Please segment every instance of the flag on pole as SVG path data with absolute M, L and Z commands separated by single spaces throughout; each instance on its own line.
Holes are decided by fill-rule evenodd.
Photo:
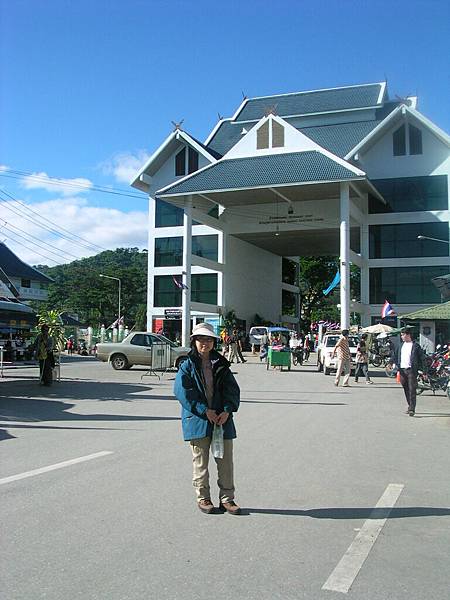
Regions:
M 383 319 L 388 316 L 396 314 L 391 304 L 386 300 L 383 306 L 381 311 L 381 315 L 382 319 Z
M 182 282 L 175 278 L 177 277 L 173 276 L 172 277 L 172 278 L 174 282 L 177 287 L 177 288 L 182 289 L 188 289 L 188 287 Z
M 323 293 L 326 297 L 340 282 L 340 272 L 338 271 L 337 270 L 336 274 L 333 279 L 329 286 L 325 289 L 324 288 Z

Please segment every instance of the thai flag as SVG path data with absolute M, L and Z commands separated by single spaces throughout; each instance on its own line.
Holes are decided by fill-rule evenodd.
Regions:
M 188 289 L 188 288 L 185 284 L 178 280 L 177 280 L 175 276 L 172 276 L 172 278 L 176 286 L 180 289 Z
M 387 316 L 395 314 L 395 312 L 391 304 L 390 304 L 386 299 L 381 311 L 381 316 L 383 320 Z

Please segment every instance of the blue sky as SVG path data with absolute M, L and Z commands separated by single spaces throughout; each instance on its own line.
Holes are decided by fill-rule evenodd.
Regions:
M 43 174 L 68 180 L 82 179 L 87 187 L 94 185 L 111 186 L 134 193 L 127 183 L 130 174 L 172 131 L 171 121 L 184 119 L 183 128 L 203 141 L 216 122 L 219 114 L 229 117 L 240 103 L 243 95 L 256 96 L 386 80 L 391 96 L 419 94 L 419 110 L 443 129 L 450 132 L 449 96 L 450 88 L 449 66 L 450 2 L 443 0 L 349 1 L 343 0 L 258 2 L 251 0 L 237 2 L 130 0 L 0 0 L 1 14 L 0 28 L 1 114 L 0 165 L 22 172 L 41 174 L 42 181 L 10 178 L 4 169 L 0 174 L 0 187 L 40 215 L 102 247 L 145 246 L 145 200 L 50 185 Z M 0 206 L 1 237 L 26 260 L 35 263 L 70 261 L 69 255 L 83 256 L 95 252 L 59 237 L 20 217 L 26 209 L 14 203 Z M 26 241 L 16 235 L 25 231 L 34 236 Z M 48 254 L 48 244 L 61 255 Z

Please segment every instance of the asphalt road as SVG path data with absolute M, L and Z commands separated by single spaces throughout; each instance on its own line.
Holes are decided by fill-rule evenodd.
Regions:
M 415 418 L 404 415 L 405 405 L 401 386 L 375 372 L 373 386 L 360 383 L 349 388 L 334 388 L 332 378 L 316 373 L 312 363 L 291 372 L 268 371 L 255 361 L 233 367 L 242 391 L 242 405 L 236 419 L 238 438 L 235 443 L 236 499 L 243 508 L 243 516 L 203 515 L 196 507 L 191 481 L 191 451 L 182 440 L 179 405 L 172 394 L 174 374 L 140 379 L 145 370 L 114 372 L 107 364 L 75 357 L 62 366 L 63 380 L 48 389 L 37 386 L 36 369 L 8 371 L 0 382 L 0 484 L 2 525 L 0 595 L 7 600 L 156 600 L 231 598 L 239 600 L 314 600 L 346 598 L 361 600 L 447 600 L 450 596 L 450 401 L 444 396 L 420 395 Z M 211 468 L 215 496 L 215 466 Z

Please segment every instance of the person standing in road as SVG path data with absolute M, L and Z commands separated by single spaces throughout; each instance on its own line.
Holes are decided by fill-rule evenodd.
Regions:
M 416 398 L 417 378 L 418 372 L 422 365 L 423 361 L 423 352 L 419 344 L 412 339 L 412 333 L 411 329 L 407 327 L 401 333 L 401 344 L 397 350 L 395 359 L 395 363 L 399 369 L 400 375 L 400 381 L 403 388 L 408 406 L 406 413 L 410 416 L 414 416 L 416 407 Z
M 39 362 L 40 376 L 40 385 L 51 386 L 52 384 L 52 371 L 55 365 L 53 353 L 53 340 L 51 336 L 49 336 L 49 327 L 46 323 L 41 326 L 41 333 L 38 334 L 34 342 L 34 351 Z
M 335 386 L 339 385 L 341 374 L 344 375 L 343 382 L 343 387 L 349 387 L 349 381 L 351 369 L 351 355 L 348 340 L 349 330 L 344 329 L 340 337 L 333 350 L 332 357 L 337 356 L 338 361 L 337 366 L 336 376 L 334 384 Z
M 198 507 L 202 512 L 209 514 L 215 511 L 210 492 L 208 462 L 214 427 L 221 426 L 223 433 L 223 458 L 215 458 L 218 472 L 219 500 L 219 510 L 234 515 L 240 514 L 240 507 L 234 502 L 235 494 L 233 460 L 233 440 L 236 436 L 233 415 L 238 410 L 240 402 L 240 389 L 230 369 L 228 361 L 214 349 L 214 344 L 218 337 L 210 324 L 202 323 L 194 327 L 191 337 L 191 350 L 186 360 L 181 364 L 175 380 L 174 392 L 182 407 L 182 424 L 184 440 L 190 443 L 193 459 L 193 485 L 196 491 Z
M 247 362 L 243 355 L 244 344 L 245 340 L 245 332 L 241 330 L 236 331 L 235 329 L 236 333 L 237 339 L 237 355 L 238 357 L 241 361 L 243 363 Z
M 233 364 L 235 357 L 237 363 L 243 362 L 243 356 L 240 360 L 238 350 L 238 341 L 239 343 L 238 337 L 237 330 L 234 328 L 230 337 L 229 346 L 228 361 Z
M 356 360 L 355 383 L 357 383 L 359 376 L 364 376 L 366 380 L 366 384 L 370 384 L 374 383 L 370 379 L 368 369 L 368 350 L 366 341 L 368 336 L 366 333 L 363 333 L 357 347 Z

